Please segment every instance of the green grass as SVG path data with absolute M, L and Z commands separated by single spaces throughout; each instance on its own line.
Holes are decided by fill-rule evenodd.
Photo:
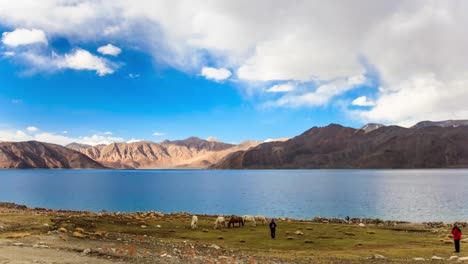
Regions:
M 34 234 L 45 233 L 50 229 L 42 225 L 47 222 L 51 228 L 66 227 L 70 232 L 76 227 L 80 227 L 91 233 L 98 230 L 106 231 L 110 234 L 106 239 L 117 239 L 120 235 L 135 239 L 145 237 L 142 241 L 149 239 L 170 243 L 184 243 L 184 241 L 204 245 L 217 245 L 223 248 L 242 251 L 255 256 L 274 256 L 284 258 L 330 257 L 348 259 L 355 259 L 368 257 L 374 254 L 380 254 L 392 259 L 410 259 L 416 257 L 430 258 L 434 255 L 447 258 L 452 255 L 453 245 L 441 243 L 440 239 L 449 233 L 450 227 L 443 232 L 432 232 L 433 230 L 417 224 L 400 225 L 395 227 L 374 226 L 360 227 L 356 225 L 338 224 L 327 224 L 299 221 L 277 221 L 276 241 L 271 239 L 268 225 L 258 225 L 254 228 L 248 224 L 240 228 L 213 229 L 214 222 L 216 217 L 199 216 L 198 229 L 194 230 L 190 228 L 191 217 L 167 215 L 155 220 L 128 220 L 120 216 L 108 216 L 100 218 L 94 215 L 84 216 L 46 216 L 30 214 L 1 214 L 0 222 L 10 226 L 11 230 L 0 234 L 1 238 L 15 233 L 30 232 Z M 305 235 L 294 235 L 297 230 L 301 231 Z M 142 228 L 142 223 L 148 227 Z M 292 236 L 292 240 L 287 239 Z

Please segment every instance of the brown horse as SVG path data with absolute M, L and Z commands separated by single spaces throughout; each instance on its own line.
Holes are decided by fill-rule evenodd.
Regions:
M 231 226 L 232 223 L 233 227 L 235 227 L 235 223 L 238 223 L 240 228 L 242 223 L 242 226 L 244 226 L 244 221 L 242 217 L 238 216 L 232 216 L 228 223 L 228 228 L 232 227 Z

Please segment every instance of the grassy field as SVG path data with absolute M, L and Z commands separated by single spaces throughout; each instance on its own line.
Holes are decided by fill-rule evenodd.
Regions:
M 446 259 L 453 255 L 453 244 L 447 236 L 450 232 L 450 227 L 432 228 L 419 224 L 403 224 L 395 226 L 370 226 L 361 227 L 356 224 L 337 224 L 321 223 L 293 220 L 277 220 L 277 232 L 276 240 L 271 240 L 268 226 L 260 224 L 254 227 L 246 223 L 244 227 L 213 229 L 215 216 L 199 216 L 198 229 L 190 229 L 191 216 L 182 214 L 153 217 L 141 217 L 137 214 L 118 215 L 112 214 L 99 215 L 95 214 L 59 213 L 54 212 L 40 213 L 32 211 L 0 213 L 0 223 L 6 227 L 0 234 L 0 239 L 59 234 L 68 244 L 77 241 L 81 244 L 97 240 L 117 243 L 122 240 L 140 249 L 154 248 L 154 242 L 176 245 L 190 243 L 200 246 L 214 245 L 250 256 L 261 257 L 272 257 L 292 261 L 314 258 L 324 259 L 329 258 L 348 260 L 356 260 L 368 258 L 378 253 L 392 260 L 410 260 L 417 257 L 428 259 L 435 255 Z M 84 239 L 73 238 L 72 232 L 77 228 L 83 228 Z M 67 232 L 61 233 L 57 231 L 61 227 L 67 228 Z M 466 244 L 461 244 L 463 253 Z M 95 235 L 102 232 L 105 236 Z M 294 234 L 299 230 L 302 234 Z

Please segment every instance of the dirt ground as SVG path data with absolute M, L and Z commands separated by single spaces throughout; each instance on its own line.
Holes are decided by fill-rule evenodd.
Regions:
M 343 220 L 321 219 L 310 220 L 278 219 L 277 239 L 273 240 L 269 237 L 268 225 L 259 223 L 255 226 L 247 224 L 243 227 L 214 229 L 213 224 L 216 216 L 199 215 L 198 228 L 194 229 L 190 227 L 191 215 L 186 213 L 177 213 L 165 214 L 158 212 L 114 213 L 104 212 L 100 213 L 54 210 L 40 208 L 32 209 L 19 205 L 8 203 L 0 203 L 0 264 L 47 263 L 94 263 L 98 264 L 117 263 L 267 263 L 404 263 L 420 262 L 415 258 L 422 258 L 433 263 L 449 263 L 465 261 L 462 254 L 453 257 L 453 243 L 449 236 L 450 226 L 443 223 L 414 224 L 410 223 L 356 219 L 345 223 Z M 466 244 L 462 243 L 462 253 Z

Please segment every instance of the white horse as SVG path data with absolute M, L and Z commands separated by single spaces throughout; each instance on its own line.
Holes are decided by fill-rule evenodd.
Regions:
M 221 227 L 225 228 L 226 226 L 225 218 L 222 216 L 218 216 L 215 222 L 214 229 L 218 229 L 216 228 Z
M 244 215 L 243 218 L 244 222 L 251 222 L 252 224 L 252 226 L 256 226 L 256 222 L 254 217 L 251 215 Z
M 192 229 L 196 229 L 197 228 L 198 218 L 196 215 L 193 215 L 192 219 L 191 226 Z
M 267 224 L 268 222 L 265 216 L 261 215 L 257 215 L 256 217 L 255 215 L 255 220 L 260 223 Z

